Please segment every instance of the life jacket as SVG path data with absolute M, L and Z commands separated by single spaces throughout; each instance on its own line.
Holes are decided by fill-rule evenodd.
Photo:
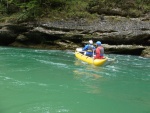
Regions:
M 95 58 L 99 59 L 104 58 L 104 48 L 102 46 L 98 46 L 100 47 L 97 47 L 96 51 L 96 55 Z
M 89 45 L 88 50 L 86 51 L 91 52 L 92 52 L 94 48 L 94 46 L 93 45 Z
M 100 51 L 100 57 L 103 57 L 104 55 L 104 48 L 101 46 L 98 47 L 98 48 Z

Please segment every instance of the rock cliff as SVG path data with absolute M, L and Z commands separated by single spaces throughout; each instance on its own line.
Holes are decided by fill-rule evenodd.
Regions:
M 91 39 L 95 42 L 99 40 L 99 42 L 100 40 L 105 48 L 105 52 L 107 53 L 124 54 L 139 55 L 147 57 L 150 57 L 150 24 L 149 17 L 137 18 L 127 18 L 116 16 L 104 16 L 98 19 L 94 20 L 78 19 L 71 20 L 47 21 L 30 22 L 26 23 L 14 24 L 0 24 L 0 45 L 5 46 L 28 47 L 32 48 L 53 49 L 64 49 L 62 50 L 69 49 L 74 50 L 78 47 L 82 47 Z

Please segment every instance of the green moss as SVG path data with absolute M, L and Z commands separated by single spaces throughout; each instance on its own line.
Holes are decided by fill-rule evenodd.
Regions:
M 131 15 L 135 17 L 140 17 L 138 16 L 142 15 L 142 11 L 140 11 L 136 9 L 129 9 L 129 15 Z

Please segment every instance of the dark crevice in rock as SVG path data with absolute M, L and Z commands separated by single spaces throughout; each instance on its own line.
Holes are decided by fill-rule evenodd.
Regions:
M 5 46 L 9 45 L 9 44 L 14 42 L 16 37 L 17 36 L 12 34 L 8 34 L 2 33 L 4 34 L 0 34 L 0 45 L 5 45 Z
M 142 52 L 145 48 L 129 49 L 106 49 L 105 47 L 106 53 L 120 54 L 129 55 L 141 55 Z M 107 51 L 108 51 L 108 52 L 107 53 Z
M 141 28 L 142 31 L 146 31 L 150 30 L 150 29 L 146 28 Z

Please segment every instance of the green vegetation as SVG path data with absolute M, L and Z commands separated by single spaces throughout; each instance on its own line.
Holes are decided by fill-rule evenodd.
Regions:
M 92 13 L 104 14 L 111 15 L 113 14 L 114 15 L 126 16 L 133 17 L 138 17 L 143 15 L 144 14 L 149 12 L 150 10 L 150 0 L 94 0 L 94 3 L 93 1 L 89 2 L 89 6 L 88 11 Z
M 25 21 L 29 21 L 39 19 L 46 18 L 50 20 L 62 19 L 73 18 L 93 18 L 97 16 L 98 15 L 118 15 L 128 17 L 138 17 L 149 12 L 150 10 L 150 0 L 0 0 L 0 19 L 1 21 L 6 20 L 20 22 Z

